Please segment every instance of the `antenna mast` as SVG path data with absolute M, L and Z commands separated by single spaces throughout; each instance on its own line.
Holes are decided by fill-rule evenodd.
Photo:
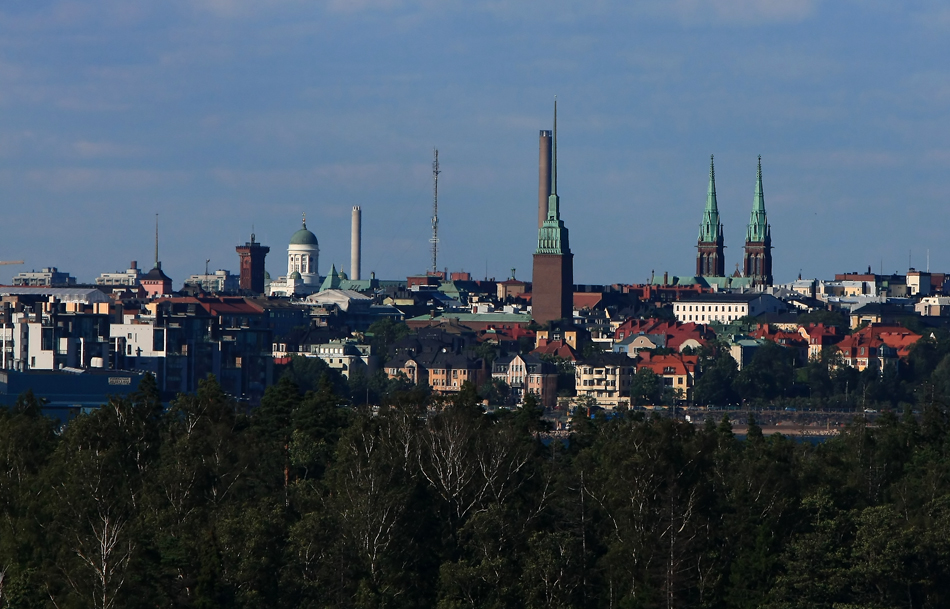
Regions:
M 438 150 L 434 148 L 434 160 L 432 166 L 433 170 L 434 192 L 433 206 L 432 227 L 432 238 L 429 240 L 432 245 L 432 273 L 438 272 L 437 258 L 439 238 L 438 237 L 438 176 L 440 172 L 438 157 Z

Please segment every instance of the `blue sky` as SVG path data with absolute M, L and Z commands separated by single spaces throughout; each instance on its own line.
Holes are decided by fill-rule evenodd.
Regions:
M 76 1 L 10 0 L 0 5 L 0 195 L 5 229 L 0 259 L 25 259 L 8 273 L 54 265 L 88 282 L 101 272 L 124 269 L 131 259 L 151 267 L 155 213 L 160 214 L 163 269 L 179 284 L 187 275 L 211 267 L 238 270 L 234 246 L 247 240 L 253 224 L 259 240 L 272 247 L 267 270 L 283 275 L 285 246 L 304 211 L 321 244 L 320 273 L 349 262 L 349 213 L 354 204 L 364 209 L 363 270 L 391 279 L 421 272 L 429 265 L 432 148 L 440 150 L 440 267 L 503 278 L 513 266 L 527 280 L 536 242 L 537 130 L 550 128 L 553 96 L 559 99 L 559 191 L 575 257 L 575 278 L 582 283 L 644 282 L 652 273 L 691 274 L 706 191 L 709 154 L 714 153 L 728 269 L 738 263 L 754 190 L 756 156 L 762 154 L 766 204 L 772 226 L 776 281 L 882 267 L 887 273 L 925 267 L 928 248 L 932 271 L 950 271 L 946 232 L 950 217 L 950 9 L 937 2 L 778 0 L 505 1 L 401 0 L 120 0 Z

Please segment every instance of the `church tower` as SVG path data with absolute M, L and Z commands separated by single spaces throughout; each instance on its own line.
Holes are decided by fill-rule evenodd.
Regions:
M 772 263 L 770 225 L 768 224 L 764 202 L 764 193 L 762 183 L 761 155 L 758 159 L 757 178 L 753 205 L 744 248 L 743 265 L 743 273 L 745 277 L 752 277 L 756 285 L 771 285 L 773 280 L 772 273 Z
M 714 159 L 711 154 L 710 163 L 709 182 L 706 205 L 699 233 L 696 272 L 696 276 L 711 276 L 722 277 L 725 273 L 723 228 L 719 216 L 715 185 Z
M 559 216 L 559 198 L 557 194 L 557 116 L 555 99 L 554 118 L 554 126 L 552 138 L 551 188 L 548 199 L 546 217 L 538 231 L 538 245 L 533 258 L 532 315 L 534 320 L 540 324 L 559 319 L 571 319 L 573 315 L 573 256 L 569 247 L 568 230 Z

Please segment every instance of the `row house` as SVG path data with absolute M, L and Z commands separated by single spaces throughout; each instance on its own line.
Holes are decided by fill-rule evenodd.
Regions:
M 492 378 L 503 381 L 511 388 L 513 401 L 517 404 L 522 404 L 527 394 L 535 394 L 540 404 L 547 409 L 556 406 L 557 396 L 557 383 L 558 377 L 556 365 L 541 359 L 536 354 L 517 354 L 500 357 L 493 362 L 492 373 Z

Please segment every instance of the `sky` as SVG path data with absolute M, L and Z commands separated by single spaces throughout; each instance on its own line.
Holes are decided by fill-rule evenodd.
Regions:
M 21 271 L 55 266 L 86 282 L 136 261 L 146 269 L 154 263 L 155 213 L 160 225 L 160 259 L 176 286 L 204 268 L 238 270 L 236 247 L 254 233 L 271 250 L 266 267 L 274 277 L 285 274 L 285 247 L 304 214 L 321 247 L 319 271 L 349 266 L 349 224 L 352 205 L 363 210 L 363 275 L 400 279 L 431 267 L 432 153 L 439 149 L 439 268 L 469 271 L 476 277 L 529 279 L 537 234 L 538 131 L 551 128 L 553 99 L 558 99 L 558 189 L 579 283 L 639 283 L 654 274 L 692 275 L 708 180 L 709 154 L 715 154 L 719 208 L 724 226 L 727 273 L 738 263 L 755 191 L 756 156 L 762 155 L 765 200 L 772 231 L 776 282 L 853 271 L 903 272 L 915 268 L 949 272 L 950 174 L 950 7 L 938 1 L 828 0 L 467 0 L 8 0 L 0 5 L 0 260 L 25 260 L 25 265 L 2 267 L 0 282 Z

